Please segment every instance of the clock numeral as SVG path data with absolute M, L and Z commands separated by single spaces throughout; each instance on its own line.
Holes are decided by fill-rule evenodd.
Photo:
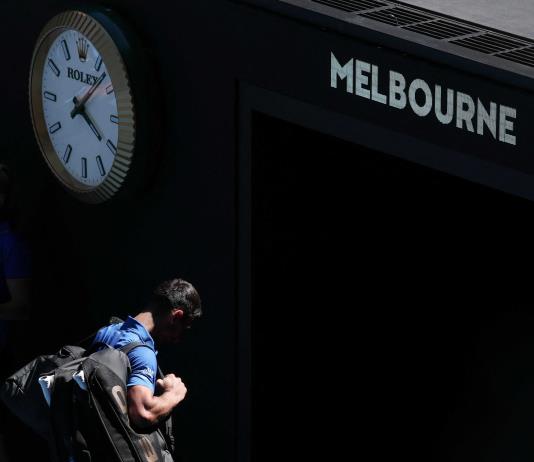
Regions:
M 48 65 L 57 77 L 61 76 L 60 75 L 60 71 L 59 69 L 53 60 L 49 58 L 48 63 Z
M 45 91 L 44 94 L 44 98 L 45 98 L 51 101 L 56 102 L 57 100 L 57 96 L 51 92 Z
M 49 131 L 51 135 L 52 134 L 56 132 L 60 129 L 61 129 L 61 124 L 62 123 L 58 122 L 49 127 Z
M 67 147 L 63 156 L 63 160 L 65 164 L 69 162 L 71 156 L 72 150 L 72 146 L 69 144 Z
M 106 94 L 111 94 L 114 90 L 113 91 L 113 87 L 111 84 L 107 86 L 106 89 Z
M 81 158 L 82 168 L 82 176 L 83 178 L 87 178 L 87 158 L 83 157 Z
M 117 152 L 117 148 L 115 146 L 112 142 L 111 140 L 108 140 L 106 144 L 107 146 L 110 150 L 114 156 L 115 156 Z
M 118 116 L 114 115 L 110 115 L 110 121 L 113 123 L 118 124 L 119 120 Z
M 95 64 L 95 69 L 96 71 L 100 71 L 101 66 L 103 61 L 102 62 L 102 58 L 103 57 L 99 56 Z
M 98 155 L 96 158 L 96 159 L 101 176 L 105 176 L 106 174 L 106 173 L 102 160 L 101 156 Z
M 69 49 L 66 41 L 64 40 L 62 40 L 61 45 L 62 43 L 62 47 L 64 54 L 65 58 L 67 61 L 71 59 L 71 57 Z

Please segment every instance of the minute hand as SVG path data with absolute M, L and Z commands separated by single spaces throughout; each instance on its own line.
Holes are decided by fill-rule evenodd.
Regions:
M 95 134 L 99 141 L 102 141 L 102 137 L 99 132 L 97 128 L 91 119 L 85 107 L 79 111 L 79 113 L 83 118 L 92 130 L 94 134 Z M 73 100 L 75 104 L 79 101 L 78 100 L 75 96 Z
M 104 72 L 98 79 L 89 89 L 85 95 L 80 99 L 71 112 L 71 118 L 74 118 L 83 108 L 85 104 L 105 78 L 107 74 Z

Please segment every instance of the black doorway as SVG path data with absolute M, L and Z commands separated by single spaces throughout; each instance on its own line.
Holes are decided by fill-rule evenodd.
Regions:
M 489 339 L 480 347 L 480 331 L 514 337 L 513 327 L 505 332 L 496 320 L 512 306 L 502 302 L 510 291 L 509 277 L 517 260 L 532 256 L 534 203 L 259 113 L 252 113 L 252 437 L 254 461 L 322 456 L 329 459 L 351 451 L 361 453 L 365 447 L 385 456 L 409 451 L 418 460 L 438 460 L 458 444 L 475 445 L 481 428 L 493 428 L 494 420 L 479 421 L 480 412 L 487 412 L 488 396 L 477 391 L 485 378 L 475 364 L 488 358 L 497 342 Z M 532 321 L 529 311 L 522 313 L 511 325 Z M 353 425 L 342 424 L 347 418 Z

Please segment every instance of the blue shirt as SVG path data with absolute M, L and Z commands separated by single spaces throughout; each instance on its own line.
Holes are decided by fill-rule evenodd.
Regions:
M 144 326 L 134 318 L 129 316 L 125 322 L 111 325 L 100 329 L 95 337 L 93 343 L 100 342 L 104 343 L 114 348 L 120 348 L 132 342 L 143 342 L 151 348 L 140 346 L 135 348 L 128 353 L 131 367 L 131 373 L 128 379 L 127 387 L 138 385 L 146 386 L 154 393 L 157 376 L 157 363 L 155 346 L 154 341 Z
M 18 235 L 12 231 L 8 223 L 4 222 L 0 222 L 0 303 L 4 303 L 10 301 L 10 296 L 5 279 L 22 279 L 31 277 L 31 261 L 29 248 L 25 241 Z
M 0 303 L 5 303 L 10 301 L 11 297 L 7 286 L 6 279 L 23 279 L 31 277 L 31 260 L 29 248 L 26 242 L 17 234 L 12 231 L 10 225 L 4 221 L 0 221 Z M 2 353 L 6 345 L 8 339 L 9 327 L 8 321 L 0 321 L 0 353 Z

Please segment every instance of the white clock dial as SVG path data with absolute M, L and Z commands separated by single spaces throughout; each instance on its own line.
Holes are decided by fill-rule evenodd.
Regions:
M 119 133 L 117 101 L 108 69 L 98 50 L 86 36 L 76 30 L 66 30 L 58 35 L 51 45 L 45 58 L 42 76 L 42 103 L 44 119 L 53 148 L 62 166 L 75 180 L 88 187 L 96 187 L 103 183 L 111 170 L 116 157 Z
M 143 173 L 135 154 L 138 143 L 134 94 L 141 94 L 130 85 L 129 71 L 135 73 L 137 81 L 143 82 L 142 74 L 143 69 L 133 44 L 137 42 L 133 33 L 110 11 L 96 8 L 90 12 L 67 10 L 51 18 L 40 33 L 35 46 L 30 71 L 30 108 L 34 132 L 41 152 L 48 166 L 64 188 L 82 202 L 97 204 L 109 200 L 122 191 L 127 195 Z

